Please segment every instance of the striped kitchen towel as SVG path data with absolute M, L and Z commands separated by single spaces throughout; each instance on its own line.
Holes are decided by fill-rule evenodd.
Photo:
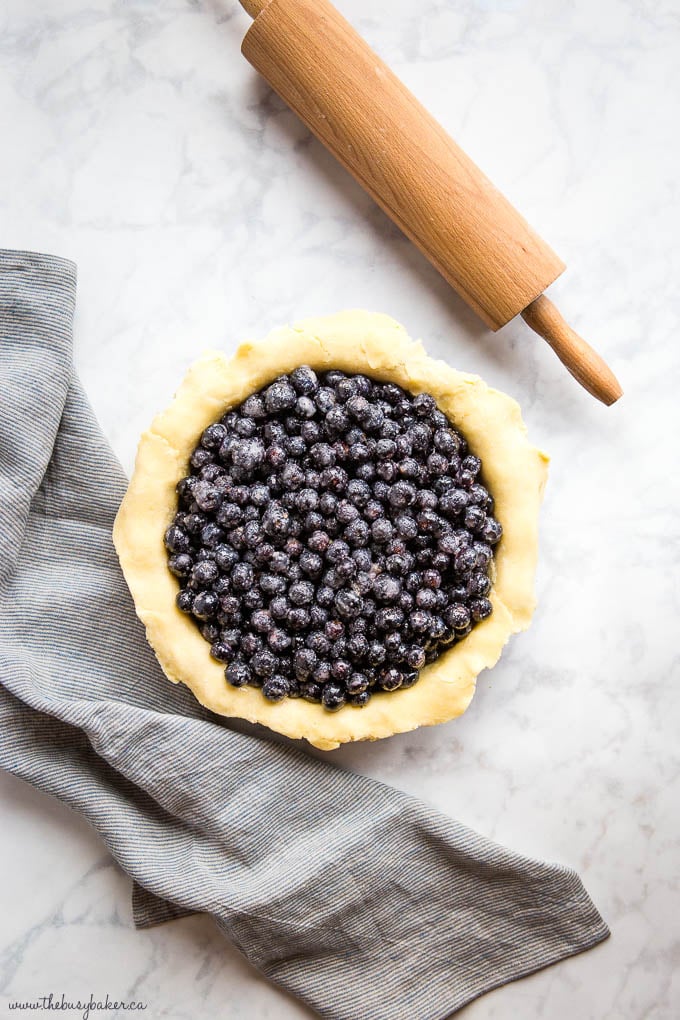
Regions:
M 73 369 L 71 348 L 76 275 L 73 263 L 47 255 L 0 251 L 0 755 L 1 766 L 80 811 L 98 831 L 113 856 L 133 879 L 133 915 L 140 928 L 191 912 L 210 912 L 224 934 L 261 972 L 331 1020 L 439 1020 L 490 989 L 589 948 L 609 934 L 575 872 L 529 859 L 496 845 L 411 796 L 361 776 L 347 773 L 298 749 L 232 730 L 197 704 L 186 688 L 167 683 L 148 646 L 114 554 L 110 530 L 127 482 L 90 410 Z

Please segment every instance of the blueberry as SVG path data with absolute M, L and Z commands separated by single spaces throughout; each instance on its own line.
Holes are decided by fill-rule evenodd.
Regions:
M 211 560 L 204 560 L 195 564 L 191 571 L 189 583 L 195 589 L 205 588 L 213 584 L 217 579 L 219 575 L 219 570 L 215 562 Z
M 323 529 L 324 526 L 328 526 L 322 515 L 314 511 L 310 511 L 305 516 L 303 523 L 303 530 L 308 533 L 311 533 Z
M 322 685 L 313 681 L 307 681 L 300 684 L 300 692 L 302 697 L 307 701 L 314 703 L 319 703 L 321 700 L 323 689 Z
M 456 630 L 463 630 L 470 625 L 471 619 L 470 612 L 465 604 L 459 603 L 454 603 L 444 612 L 444 620 L 448 626 Z
M 372 563 L 371 553 L 365 549 L 360 548 L 352 551 L 351 555 L 353 560 L 356 564 L 358 570 L 366 572 L 370 570 Z
M 295 414 L 302 420 L 313 418 L 316 413 L 316 405 L 308 396 L 302 396 L 297 399 L 295 406 Z
M 226 678 L 231 685 L 235 687 L 242 687 L 251 682 L 251 672 L 247 665 L 239 661 L 235 661 L 228 665 L 225 671 Z
M 287 585 L 286 580 L 279 575 L 268 573 L 262 573 L 259 578 L 259 586 L 263 594 L 267 596 L 272 596 L 281 595 L 286 591 Z
M 306 548 L 300 555 L 299 563 L 302 572 L 313 579 L 318 577 L 321 573 L 323 568 L 323 560 L 319 555 Z
M 413 407 L 417 415 L 422 418 L 429 417 L 436 409 L 436 403 L 433 397 L 428 394 L 420 393 L 413 398 Z
M 367 656 L 369 647 L 368 640 L 364 634 L 358 633 L 354 633 L 348 638 L 347 645 L 348 653 L 351 657 L 353 662 L 355 663 L 363 659 Z
M 272 471 L 278 470 L 285 466 L 288 458 L 286 450 L 278 444 L 273 444 L 266 449 L 264 461 L 267 468 Z
M 393 660 L 398 660 L 404 657 L 406 649 L 402 642 L 401 635 L 398 631 L 393 631 L 386 634 L 383 639 L 384 644 L 388 654 Z
M 336 436 L 346 431 L 349 426 L 349 417 L 347 412 L 343 407 L 336 404 L 330 408 L 325 417 L 325 426 L 331 436 Z
M 266 410 L 270 413 L 276 414 L 294 407 L 297 399 L 297 395 L 294 389 L 288 382 L 281 380 L 277 380 L 266 389 L 264 393 L 264 398 Z
M 371 497 L 371 489 L 367 483 L 358 479 L 352 479 L 347 486 L 347 498 L 356 506 L 360 508 L 365 507 Z
M 324 684 L 321 701 L 325 708 L 332 711 L 340 708 L 345 704 L 346 696 L 343 686 L 336 682 L 331 681 Z
M 437 600 L 434 592 L 430 589 L 420 589 L 415 594 L 415 601 L 417 608 L 431 611 L 437 607 Z
M 262 639 L 251 631 L 247 631 L 241 636 L 240 649 L 241 654 L 247 658 L 251 658 L 258 652 L 262 650 Z
M 201 480 L 194 486 L 193 495 L 195 501 L 199 509 L 205 512 L 210 512 L 215 510 L 220 502 L 220 494 L 218 489 L 213 484 Z
M 242 413 L 249 418 L 256 420 L 261 420 L 265 418 L 267 413 L 264 400 L 258 395 L 254 394 L 247 398 L 243 403 L 241 407 Z
M 254 581 L 254 571 L 250 564 L 240 562 L 235 564 L 231 572 L 231 581 L 235 591 L 244 591 L 251 587 Z
M 330 491 L 336 495 L 343 492 L 347 486 L 348 482 L 348 476 L 346 471 L 342 468 L 336 465 L 335 467 L 329 467 L 324 469 L 321 473 L 321 483 L 322 487 Z
M 233 658 L 233 650 L 231 646 L 222 641 L 215 641 L 211 646 L 210 652 L 211 656 L 221 663 L 227 663 Z
M 270 503 L 266 509 L 262 519 L 262 526 L 265 533 L 273 538 L 287 535 L 290 527 L 290 516 L 287 510 L 278 503 Z
M 379 462 L 376 468 L 376 476 L 386 483 L 392 483 L 396 481 L 399 476 L 399 465 L 392 461 L 386 461 L 382 462 Z
M 188 534 L 180 528 L 173 524 L 168 527 L 165 533 L 164 540 L 166 549 L 172 553 L 187 553 L 190 549 L 190 539 Z
M 274 624 L 270 611 L 263 609 L 261 609 L 254 612 L 251 617 L 251 625 L 256 632 L 263 634 L 269 633 L 274 628 Z
M 464 519 L 466 528 L 473 532 L 481 532 L 486 522 L 486 515 L 482 509 L 476 505 L 470 505 L 465 512 Z
M 180 579 L 185 578 L 190 574 L 194 562 L 191 556 L 187 553 L 180 553 L 170 557 L 168 561 L 168 567 L 173 574 Z
M 343 402 L 358 394 L 356 383 L 354 378 L 344 378 L 339 381 L 335 387 L 335 390 L 337 399 Z
M 246 416 L 241 416 L 235 425 L 235 432 L 238 437 L 246 439 L 251 438 L 256 435 L 258 431 L 258 427 L 254 419 Z
M 322 632 L 318 631 L 313 631 L 306 637 L 306 646 L 316 653 L 319 656 L 329 655 L 330 650 L 330 642 Z
M 341 540 L 333 540 L 330 544 L 326 552 L 326 557 L 329 562 L 335 564 L 348 557 L 350 552 L 350 549 L 347 543 Z
M 391 506 L 396 509 L 404 508 L 414 504 L 416 497 L 416 489 L 410 482 L 402 481 L 397 481 L 390 489 L 388 498 Z
M 302 607 L 295 607 L 290 610 L 286 617 L 287 627 L 294 632 L 300 632 L 306 630 L 310 625 L 311 619 L 311 615 L 309 611 Z
M 384 662 L 387 654 L 384 645 L 378 641 L 373 641 L 369 644 L 368 655 L 368 661 L 373 666 L 378 666 Z
M 428 473 L 432 477 L 437 477 L 445 474 L 449 466 L 447 458 L 440 453 L 434 452 L 428 456 L 426 464 Z
M 409 428 L 409 437 L 411 441 L 412 450 L 420 454 L 425 454 L 430 447 L 432 440 L 432 431 L 425 422 L 418 421 Z
M 357 695 L 362 694 L 368 690 L 369 683 L 368 678 L 364 673 L 357 672 L 353 672 L 346 683 L 346 688 L 349 695 Z
M 318 605 L 313 605 L 309 610 L 310 624 L 310 628 L 316 630 L 323 628 L 329 616 L 329 614 L 327 610 Z
M 417 634 L 423 633 L 427 631 L 431 621 L 430 614 L 426 611 L 417 609 L 410 614 L 408 620 L 409 626 L 412 631 Z
M 301 648 L 295 653 L 294 660 L 294 664 L 295 674 L 299 680 L 304 680 L 309 678 L 313 671 L 317 663 L 317 655 L 311 648 Z
M 292 643 L 291 638 L 285 630 L 278 628 L 272 628 L 267 635 L 267 642 L 272 651 L 277 655 L 281 655 L 290 648 Z
M 340 658 L 336 658 L 331 664 L 331 675 L 334 680 L 343 684 L 350 679 L 352 668 L 350 663 L 344 659 Z
M 188 614 L 191 613 L 194 599 L 193 593 L 186 589 L 179 591 L 176 597 L 176 605 L 181 611 Z
M 319 684 L 325 684 L 331 679 L 331 665 L 329 661 L 325 660 L 320 660 L 314 668 L 312 675 L 312 679 Z
M 216 423 L 205 429 L 201 437 L 201 445 L 207 450 L 219 450 L 222 443 L 227 436 L 227 429 L 222 423 Z
M 217 642 L 221 634 L 220 625 L 214 620 L 210 620 L 200 624 L 200 631 L 205 640 L 210 644 Z
M 405 658 L 408 665 L 413 669 L 420 670 L 425 664 L 425 649 L 419 645 L 412 645 L 407 649 Z
M 192 608 L 192 612 L 195 617 L 200 620 L 207 620 L 214 616 L 217 611 L 219 604 L 218 598 L 213 592 L 199 591 L 194 598 Z
M 214 464 L 214 455 L 210 452 L 202 447 L 198 447 L 193 452 L 190 459 L 190 463 L 193 468 L 197 470 L 201 470 L 205 467 Z
M 277 660 L 270 650 L 264 649 L 253 656 L 251 660 L 251 668 L 256 675 L 263 679 L 274 675 L 277 665 Z
M 375 597 L 381 602 L 393 603 L 397 600 L 402 590 L 401 585 L 398 579 L 388 574 L 382 574 L 376 578 L 373 589 Z
M 391 667 L 381 671 L 378 677 L 378 682 L 381 688 L 386 691 L 394 691 L 401 687 L 403 682 L 403 673 L 394 667 Z
M 282 701 L 290 692 L 290 685 L 287 678 L 278 674 L 276 674 L 265 679 L 262 685 L 262 694 L 269 700 L 275 702 Z
M 483 528 L 481 537 L 488 543 L 491 545 L 497 544 L 500 540 L 502 536 L 502 527 L 500 523 L 493 518 L 487 518 Z
M 371 692 L 367 690 L 357 694 L 350 694 L 347 699 L 350 704 L 356 707 L 361 708 L 365 707 L 371 699 Z
M 390 460 L 396 455 L 397 447 L 394 441 L 389 439 L 379 439 L 375 446 L 374 451 L 376 459 L 381 461 Z
M 375 624 L 378 629 L 384 631 L 389 631 L 402 626 L 404 622 L 404 614 L 397 606 L 391 606 L 390 607 L 382 608 L 377 611 L 375 615 Z
M 357 574 L 357 566 L 354 560 L 348 557 L 337 563 L 335 570 L 338 577 L 344 581 L 350 580 Z
M 317 393 L 319 387 L 319 383 L 317 375 L 310 367 L 305 365 L 294 370 L 290 375 L 290 380 L 297 393 L 302 395 L 307 396 Z
M 457 573 L 461 575 L 468 575 L 474 568 L 476 560 L 476 554 L 470 547 L 464 547 L 457 552 L 455 559 L 455 568 Z
M 297 606 L 302 606 L 310 604 L 314 597 L 314 587 L 309 581 L 301 581 L 292 584 L 288 592 L 288 596 L 291 602 Z
M 472 618 L 475 622 L 479 622 L 485 620 L 491 615 L 493 607 L 488 598 L 475 598 L 470 603 L 470 611 Z
M 243 511 L 236 503 L 230 502 L 223 502 L 218 509 L 216 516 L 217 523 L 226 528 L 231 528 L 237 526 L 241 521 L 243 517 Z
M 245 476 L 249 476 L 261 466 L 264 461 L 265 453 L 265 447 L 262 440 L 256 438 L 243 440 L 236 445 L 232 453 L 232 464 Z
M 492 584 L 491 580 L 488 575 L 482 572 L 476 572 L 471 575 L 468 584 L 468 590 L 471 596 L 482 597 L 488 595 Z
M 394 534 L 394 528 L 392 524 L 388 519 L 383 517 L 373 522 L 371 529 L 371 536 L 374 542 L 380 544 L 384 544 L 391 540 Z
M 345 619 L 350 619 L 357 616 L 362 610 L 364 603 L 362 597 L 350 590 L 344 589 L 338 592 L 335 598 L 335 606 L 339 616 Z
M 289 537 L 285 543 L 284 550 L 288 556 L 294 559 L 298 558 L 301 554 L 304 548 L 301 542 L 295 537 Z
M 331 619 L 326 622 L 324 629 L 324 632 L 330 641 L 336 641 L 344 635 L 345 631 L 345 625 L 339 619 Z
M 323 531 L 314 531 L 309 537 L 307 541 L 307 545 L 310 550 L 316 553 L 323 554 L 328 550 L 331 542 L 329 535 Z
M 311 511 L 315 511 L 319 506 L 319 496 L 318 492 L 310 488 L 304 488 L 297 493 L 295 504 L 298 510 L 303 513 L 307 513 Z
M 290 556 L 285 552 L 281 550 L 276 550 L 272 549 L 266 560 L 266 564 L 271 572 L 278 574 L 285 574 L 289 569 L 291 561 Z
M 335 516 L 338 510 L 339 503 L 336 497 L 331 492 L 324 492 L 319 499 L 318 508 L 324 516 Z M 318 490 L 321 484 L 320 474 L 315 486 Z

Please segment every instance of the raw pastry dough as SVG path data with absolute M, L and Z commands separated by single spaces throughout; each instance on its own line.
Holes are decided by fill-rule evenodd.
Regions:
M 349 741 L 376 739 L 453 719 L 468 708 L 479 672 L 495 664 L 509 636 L 528 627 L 535 606 L 534 585 L 538 535 L 538 514 L 547 473 L 547 456 L 529 444 L 518 404 L 508 396 L 490 388 L 476 376 L 463 374 L 428 356 L 397 322 L 384 315 L 352 310 L 274 331 L 264 341 L 243 343 L 231 360 L 218 352 L 208 352 L 191 367 L 169 408 L 157 416 L 140 442 L 133 476 L 114 525 L 114 542 L 148 640 L 169 680 L 187 684 L 201 703 L 220 715 L 243 718 L 327 750 Z M 176 510 L 175 484 L 188 473 L 188 460 L 204 429 L 253 392 L 304 363 L 319 371 L 333 368 L 394 382 L 412 393 L 427 392 L 467 438 L 471 451 L 482 459 L 484 482 L 496 500 L 495 515 L 505 530 L 495 556 L 496 574 L 490 597 L 495 611 L 465 638 L 424 669 L 414 687 L 375 697 L 363 708 L 345 706 L 335 713 L 298 698 L 269 703 L 258 688 L 234 688 L 225 681 L 224 667 L 211 658 L 209 646 L 194 623 L 175 606 L 178 583 L 168 569 L 163 535 Z

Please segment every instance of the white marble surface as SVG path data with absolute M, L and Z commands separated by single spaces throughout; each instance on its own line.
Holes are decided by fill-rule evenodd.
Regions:
M 238 53 L 248 18 L 231 0 L 0 0 L 0 245 L 44 250 L 73 257 L 80 267 L 76 362 L 105 431 L 129 470 L 138 433 L 168 399 L 188 362 L 205 346 L 225 347 L 297 317 L 359 306 L 393 313 L 436 354 L 512 393 L 521 402 L 533 439 L 552 453 L 553 463 L 543 518 L 538 610 L 532 631 L 514 640 L 497 669 L 484 675 L 468 715 L 452 724 L 334 753 L 333 759 L 416 793 L 501 842 L 577 868 L 612 929 L 612 939 L 594 951 L 482 998 L 464 1012 L 471 1019 L 672 1020 L 680 1015 L 678 848 L 678 555 L 679 199 L 680 8 L 676 0 L 338 0 L 339 5 L 571 265 L 552 290 L 572 322 L 605 351 L 626 389 L 624 401 L 607 411 L 578 389 L 544 345 L 517 322 L 492 336 L 255 76 Z M 146 1000 L 148 1018 L 303 1018 L 307 1011 L 261 980 L 202 917 L 139 933 L 131 925 L 128 883 L 87 825 L 63 807 L 14 780 L 3 778 L 1 1001 L 55 992 L 109 994 Z

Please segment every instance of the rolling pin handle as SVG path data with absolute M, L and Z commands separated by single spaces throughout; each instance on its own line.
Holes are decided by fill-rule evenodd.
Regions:
M 239 0 L 241 5 L 251 18 L 255 19 L 261 12 L 269 4 L 270 0 Z
M 549 344 L 558 357 L 572 375 L 589 393 L 608 406 L 616 402 L 622 395 L 622 389 L 616 377 L 601 356 L 568 325 L 555 305 L 544 295 L 539 295 L 521 314 L 526 323 Z

